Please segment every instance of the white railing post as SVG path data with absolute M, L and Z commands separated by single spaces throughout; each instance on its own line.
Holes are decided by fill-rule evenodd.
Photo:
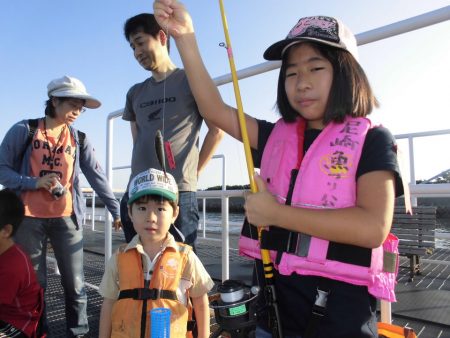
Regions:
M 414 191 L 422 185 L 416 185 L 415 166 L 414 143 L 414 138 L 425 137 L 444 135 L 450 135 L 450 129 L 446 129 L 444 130 L 439 130 L 433 131 L 412 133 L 406 134 L 399 134 L 394 136 L 396 140 L 404 139 L 408 139 L 409 162 L 410 178 L 411 200 L 412 206 L 417 206 L 417 197 L 414 195 Z
M 229 214 L 228 210 L 229 204 L 229 198 L 223 195 L 222 196 L 222 253 L 222 281 L 229 279 Z
M 123 108 L 109 114 L 107 118 L 107 125 L 106 148 L 106 174 L 109 184 L 112 190 L 113 184 L 113 172 L 112 163 L 113 153 L 112 149 L 113 141 L 113 119 L 122 116 L 123 112 Z M 105 241 L 105 265 L 111 256 L 112 252 L 112 233 L 111 220 L 109 212 L 107 212 L 105 207 Z
M 112 158 L 113 154 L 112 150 L 113 136 L 113 118 L 107 120 L 107 133 L 106 140 L 107 144 L 106 159 L 106 174 L 109 184 L 112 190 L 112 181 L 113 177 L 112 164 Z M 105 211 L 105 222 L 104 226 L 105 240 L 104 239 L 105 245 L 105 266 L 111 256 L 112 252 L 112 236 L 111 221 L 109 212 Z
M 202 201 L 202 206 L 203 220 L 202 224 L 203 228 L 202 230 L 203 234 L 203 238 L 206 238 L 206 198 L 203 198 Z
M 96 194 L 94 190 L 92 190 L 91 205 L 92 213 L 91 218 L 92 216 L 91 221 L 92 231 L 95 231 L 95 202 L 96 204 L 95 198 Z
M 83 201 L 85 208 L 84 215 L 83 213 L 83 218 L 82 222 L 83 226 L 86 225 L 87 222 L 86 221 L 87 213 L 86 215 L 87 202 L 87 198 L 84 192 L 82 193 L 83 195 Z
M 416 185 L 415 170 L 414 150 L 414 141 L 413 137 L 408 137 L 409 151 L 410 172 L 410 186 L 412 185 Z M 413 206 L 417 206 L 417 198 L 412 196 L 411 197 L 411 205 Z
M 391 304 L 390 302 L 385 300 L 381 300 L 380 303 L 380 309 L 381 319 L 380 317 L 381 322 L 391 324 L 392 320 L 392 315 Z
M 222 277 L 222 281 L 229 279 L 229 198 L 223 194 L 226 190 L 226 170 L 225 155 L 218 155 L 216 156 L 222 158 L 222 219 Z

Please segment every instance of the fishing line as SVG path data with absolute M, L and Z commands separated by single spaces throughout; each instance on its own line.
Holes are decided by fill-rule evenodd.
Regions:
M 246 157 L 247 167 L 250 183 L 252 193 L 256 193 L 258 189 L 254 179 L 254 169 L 253 160 L 250 147 L 245 117 L 243 110 L 241 98 L 231 45 L 223 1 L 219 0 L 220 9 L 222 21 L 226 42 L 229 62 L 238 111 L 239 124 Z M 274 267 L 271 259 L 269 250 L 260 248 L 261 259 L 263 264 L 264 276 L 265 281 L 264 290 L 268 307 L 270 324 L 269 324 L 272 334 L 275 338 L 283 337 L 274 282 Z M 259 243 L 261 243 L 262 228 L 258 227 L 257 226 L 258 238 Z
M 162 119 L 162 130 L 163 142 L 165 139 L 165 117 L 166 97 L 166 85 L 167 73 L 167 69 L 164 73 L 163 86 L 163 100 Z M 166 34 L 166 45 L 168 56 L 169 54 L 169 47 L 168 49 L 170 36 L 169 35 L 169 27 L 167 22 L 165 29 L 164 33 Z
M 218 45 L 226 49 L 231 70 L 232 80 L 231 84 L 234 90 L 234 98 L 237 106 L 238 114 L 231 114 L 233 121 L 234 131 L 236 135 L 241 134 L 242 141 L 244 144 L 244 155 L 247 155 L 245 151 L 245 146 L 246 142 L 243 134 L 246 133 L 246 127 L 241 127 L 240 122 L 239 109 L 241 109 L 243 115 L 243 110 L 239 87 L 235 68 L 233 54 L 228 35 L 228 29 L 223 6 L 222 1 L 219 0 L 219 5 L 221 9 L 222 21 L 224 28 L 225 36 L 228 41 L 228 46 L 226 42 L 222 42 Z M 251 173 L 248 167 L 249 163 L 247 162 L 248 175 L 250 188 L 251 192 L 256 192 L 257 188 L 252 189 L 253 173 Z M 241 155 L 242 148 L 237 150 L 240 173 L 244 171 L 242 166 Z M 253 240 L 259 240 L 259 233 L 255 238 L 252 231 L 250 231 L 250 238 Z M 259 273 L 256 273 L 256 280 L 258 285 L 262 285 Z M 256 259 L 253 263 L 256 272 L 258 270 Z M 246 200 L 247 194 L 245 191 L 244 196 L 244 203 Z M 234 111 L 235 109 L 227 105 L 227 108 Z M 244 223 L 248 221 L 244 214 Z M 229 87 L 226 86 L 227 90 L 226 90 L 229 95 Z M 253 167 L 252 156 L 250 166 Z M 249 143 L 248 136 L 247 137 L 247 143 Z M 247 156 L 245 156 L 245 161 L 247 161 Z
M 157 158 L 165 174 L 166 174 L 166 162 L 165 141 L 165 119 L 166 97 L 166 88 L 167 72 L 166 68 L 162 81 L 163 81 L 163 90 L 162 101 L 163 99 L 162 108 L 162 130 L 157 130 L 154 141 Z M 162 27 L 162 31 L 166 34 L 166 43 L 167 53 L 169 53 L 168 47 L 169 39 L 170 39 L 169 32 L 169 28 L 167 23 L 164 31 L 164 27 Z
M 243 148 L 241 144 L 238 140 L 231 136 L 227 135 L 235 150 L 233 153 L 237 155 L 237 159 L 233 157 L 234 163 L 237 163 L 237 167 L 236 171 L 241 177 L 245 170 L 243 166 L 246 163 L 245 154 L 243 159 Z M 234 94 L 231 90 L 232 83 L 228 83 L 221 86 L 219 90 L 221 91 L 222 95 L 223 101 L 232 101 L 235 99 Z M 229 115 L 232 116 L 233 133 L 237 136 L 240 132 L 240 128 L 238 119 L 236 114 L 234 114 L 234 108 L 227 105 L 227 109 L 231 110 L 232 114 Z M 219 43 L 219 47 L 227 48 L 225 43 L 223 42 Z M 247 184 L 249 182 L 245 182 L 243 185 Z M 226 100 L 223 99 L 226 97 Z M 225 140 L 221 141 L 224 142 Z

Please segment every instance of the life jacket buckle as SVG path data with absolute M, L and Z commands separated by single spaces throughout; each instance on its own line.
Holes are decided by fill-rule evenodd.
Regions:
M 155 288 L 150 290 L 151 292 L 151 297 L 149 297 L 153 300 L 157 300 L 161 298 L 161 290 L 159 289 L 155 289 Z
M 142 289 L 137 289 L 137 296 L 136 298 L 132 297 L 135 299 L 140 300 L 149 300 L 147 299 L 156 300 L 160 298 L 161 298 L 161 290 L 159 289 L 152 289 L 140 288 Z
M 313 308 L 313 312 L 318 315 L 320 316 L 324 316 L 327 302 L 328 294 L 329 296 L 330 291 L 324 291 L 318 288 L 317 289 L 316 299 Z
M 317 291 L 315 303 L 313 304 L 311 317 L 303 337 L 307 338 L 311 338 L 316 336 L 317 330 L 323 317 L 326 315 L 326 310 L 327 298 L 331 291 L 326 291 L 322 290 L 317 286 Z
M 136 298 L 133 299 L 139 300 L 143 300 L 145 299 L 144 296 L 144 292 L 142 292 L 146 290 L 144 289 L 137 289 L 137 294 Z

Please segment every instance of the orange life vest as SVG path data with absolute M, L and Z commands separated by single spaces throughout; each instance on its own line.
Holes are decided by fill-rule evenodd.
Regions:
M 413 329 L 407 327 L 403 327 L 390 324 L 386 323 L 379 322 L 377 323 L 378 329 L 378 333 L 380 338 L 417 338 L 417 337 Z
M 167 247 L 154 265 L 149 287 L 145 285 L 141 254 L 135 249 L 131 249 L 124 252 L 124 248 L 119 249 L 117 260 L 120 292 L 119 299 L 114 303 L 112 314 L 112 332 L 111 337 L 117 338 L 121 337 L 131 338 L 150 337 L 150 320 L 149 311 L 154 308 L 170 308 L 171 312 L 170 325 L 170 337 L 182 338 L 191 336 L 187 331 L 187 324 L 192 312 L 187 293 L 185 302 L 187 306 L 177 298 L 176 293 L 182 273 L 186 265 L 188 254 L 191 249 L 188 245 L 177 243 L 177 247 Z M 145 301 L 147 305 L 143 306 Z

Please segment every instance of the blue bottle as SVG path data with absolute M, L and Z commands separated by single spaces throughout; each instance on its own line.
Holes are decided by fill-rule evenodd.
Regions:
M 171 310 L 167 308 L 155 308 L 150 311 L 151 321 L 151 333 L 150 338 L 170 338 L 170 322 Z

